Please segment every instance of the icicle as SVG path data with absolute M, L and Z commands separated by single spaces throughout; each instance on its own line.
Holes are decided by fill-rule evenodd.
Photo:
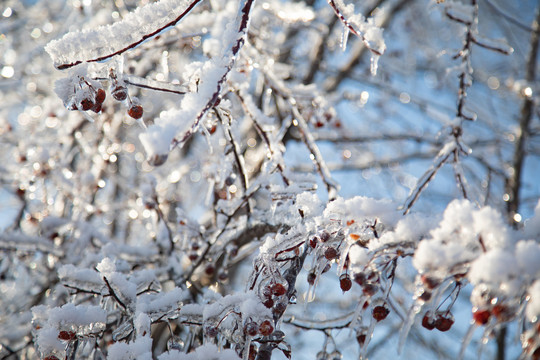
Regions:
M 354 243 L 348 243 L 347 241 L 347 243 L 344 250 L 341 253 L 337 271 L 338 276 L 343 273 L 344 267 L 347 260 L 348 254 L 350 249 L 353 244 Z
M 342 51 L 346 51 L 347 44 L 348 38 L 350 31 L 348 27 L 344 25 L 343 29 L 340 46 L 342 50 Z
M 410 309 L 406 320 L 402 327 L 399 340 L 398 347 L 398 354 L 401 354 L 406 340 L 414 322 L 417 314 L 421 311 L 422 307 L 418 302 L 415 302 Z
M 477 325 L 472 322 L 468 330 L 463 339 L 460 351 L 458 356 L 458 360 L 462 360 L 464 358 L 465 352 L 472 339 L 473 334 L 476 329 Z
M 378 66 L 378 60 L 379 62 L 380 55 L 372 54 L 371 57 L 371 65 L 370 67 L 371 75 L 374 76 L 377 74 Z
M 362 344 L 360 352 L 360 359 L 366 359 L 367 349 L 370 341 L 373 335 L 374 329 L 377 322 L 372 318 L 371 317 L 371 321 L 366 333 L 366 336 L 364 344 Z

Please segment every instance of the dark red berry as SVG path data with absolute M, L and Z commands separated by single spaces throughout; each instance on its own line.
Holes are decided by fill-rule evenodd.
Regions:
M 352 285 L 352 280 L 351 280 L 349 275 L 347 274 L 342 274 L 340 277 L 340 287 L 343 292 L 349 291 L 351 289 Z
M 363 285 L 363 293 L 368 296 L 373 296 L 378 290 L 378 286 L 374 284 L 368 283 L 367 283 Z
M 454 322 L 452 318 L 448 316 L 438 315 L 436 320 L 435 321 L 435 326 L 439 331 L 444 332 L 448 331 L 452 326 Z
M 50 355 L 46 357 L 42 360 L 59 360 L 59 358 L 54 355 Z
M 264 301 L 263 300 L 263 305 L 268 308 L 272 308 L 274 304 L 274 301 L 270 298 L 269 298 Z
M 328 247 L 325 251 L 324 255 L 327 260 L 332 260 L 337 258 L 338 256 L 338 251 L 333 247 Z
M 133 118 L 136 119 L 140 119 L 143 115 L 143 107 L 140 105 L 133 105 L 128 111 L 128 115 Z
M 312 272 L 310 272 L 307 277 L 307 280 L 310 285 L 313 285 L 315 282 L 316 278 L 316 274 Z
M 93 112 L 98 113 L 102 111 L 102 107 L 101 103 L 96 103 L 91 109 Z
M 436 279 L 425 274 L 424 273 L 421 277 L 421 280 L 424 285 L 429 289 L 433 289 L 439 285 L 439 281 Z
M 478 325 L 483 325 L 487 324 L 489 320 L 491 315 L 489 311 L 487 310 L 477 310 L 473 312 L 473 316 L 474 322 Z
M 372 315 L 375 320 L 380 321 L 384 320 L 388 315 L 390 311 L 387 307 L 379 305 L 374 308 L 372 312 Z
M 365 282 L 366 279 L 364 274 L 362 273 L 355 273 L 354 276 L 354 280 L 358 285 L 362 286 Z
M 286 303 L 282 301 L 275 304 L 273 308 L 273 313 L 279 316 L 280 317 L 285 311 L 287 307 L 287 305 Z
M 76 335 L 73 331 L 69 331 L 61 330 L 58 335 L 58 339 L 68 341 L 74 339 Z
M 326 264 L 324 269 L 322 271 L 323 274 L 327 272 L 331 269 L 331 265 L 329 264 L 330 263 Z
M 327 242 L 330 238 L 330 233 L 328 231 L 324 230 L 320 232 L 319 237 L 320 238 L 322 242 Z
M 435 327 L 435 320 L 430 317 L 429 312 L 425 314 L 422 320 L 422 326 L 427 329 L 429 330 L 433 330 Z
M 267 336 L 273 333 L 273 327 L 270 321 L 268 320 L 266 320 L 262 322 L 259 327 L 259 333 L 264 336 Z
M 196 261 L 198 258 L 198 254 L 196 253 L 190 253 L 188 256 L 189 260 L 194 261 Z
M 309 243 L 310 247 L 315 248 L 317 246 L 318 240 L 316 236 L 315 236 L 311 238 L 310 237 Z
M 205 273 L 209 276 L 213 275 L 215 271 L 215 269 L 214 265 L 210 264 L 208 264 L 205 268 Z
M 280 283 L 276 283 L 272 285 L 272 293 L 276 296 L 281 296 L 285 294 L 287 290 L 286 290 L 285 286 Z
M 115 99 L 118 101 L 123 101 L 127 99 L 128 93 L 126 88 L 122 86 L 118 86 L 114 88 L 111 93 L 114 99 Z
M 357 337 L 356 338 L 359 345 L 362 346 L 364 345 L 366 338 L 366 334 L 362 334 L 364 333 L 357 335 Z
M 424 292 L 423 290 L 422 294 L 417 297 L 425 302 L 429 301 L 431 298 L 431 292 L 427 291 L 424 288 Z
M 83 111 L 87 111 L 93 108 L 95 104 L 94 103 L 91 99 L 86 98 L 81 101 L 81 108 Z
M 247 335 L 252 336 L 252 337 L 257 335 L 259 327 L 258 328 L 258 324 L 252 321 L 250 322 L 249 322 L 245 325 L 244 330 Z
M 95 96 L 95 99 L 96 103 L 101 104 L 105 101 L 106 95 L 105 91 L 104 90 L 100 88 L 97 92 Z

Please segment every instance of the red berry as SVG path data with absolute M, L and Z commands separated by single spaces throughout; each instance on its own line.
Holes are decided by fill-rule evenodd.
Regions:
M 95 98 L 96 103 L 101 104 L 103 103 L 106 97 L 106 94 L 104 90 L 100 88 L 97 92 Z
M 325 267 L 322 271 L 323 274 L 327 272 L 331 269 L 331 266 L 328 262 Z
M 368 296 L 373 296 L 378 290 L 378 286 L 374 284 L 368 283 L 367 283 L 363 285 L 363 293 Z
M 316 278 L 316 274 L 312 272 L 310 272 L 307 277 L 308 284 L 313 285 L 315 282 Z
M 340 287 L 343 292 L 349 291 L 351 289 L 352 285 L 352 281 L 350 278 L 348 274 L 342 274 L 340 277 Z
M 128 115 L 133 118 L 136 119 L 140 119 L 143 115 L 143 107 L 140 105 L 133 105 L 128 111 Z
M 474 322 L 478 325 L 483 325 L 487 324 L 489 320 L 491 315 L 489 311 L 487 310 L 477 310 L 473 312 L 473 316 Z
M 54 355 L 50 355 L 46 357 L 42 360 L 59 360 L 59 358 Z
M 67 331 L 61 330 L 58 335 L 58 339 L 68 341 L 74 339 L 76 334 L 72 331 Z
M 324 126 L 324 125 L 321 121 L 317 121 L 315 124 L 316 127 L 319 128 Z
M 279 317 L 284 313 L 287 307 L 287 305 L 286 303 L 282 301 L 275 304 L 273 308 L 273 313 Z
M 438 315 L 436 320 L 435 321 L 435 326 L 439 331 L 444 332 L 448 331 L 451 327 L 453 325 L 454 321 L 451 317 L 448 316 Z
M 280 283 L 277 283 L 272 286 L 272 293 L 276 296 L 281 296 L 285 294 L 287 290 L 286 290 L 285 286 Z
M 316 236 L 312 237 L 309 241 L 309 243 L 310 247 L 315 248 L 317 246 L 318 240 Z
M 188 256 L 189 260 L 194 261 L 196 261 L 198 258 L 198 254 L 196 253 L 190 253 Z
M 359 345 L 362 346 L 364 345 L 366 338 L 366 334 L 361 333 L 363 334 L 359 334 L 356 338 Z
M 354 276 L 354 280 L 358 285 L 362 286 L 365 282 L 365 275 L 362 273 L 355 273 Z
M 123 86 L 116 86 L 111 92 L 112 95 L 114 99 L 115 99 L 118 101 L 125 101 L 128 95 L 127 88 Z
M 93 112 L 98 113 L 102 111 L 102 107 L 101 103 L 96 103 L 91 109 Z
M 268 308 L 272 308 L 274 304 L 274 302 L 271 298 L 267 298 L 269 299 L 266 299 L 263 303 L 264 306 Z
M 259 327 L 259 333 L 264 336 L 267 336 L 273 333 L 273 327 L 270 321 L 268 320 L 266 320 L 262 322 Z
M 421 280 L 424 285 L 429 289 L 433 289 L 437 286 L 439 285 L 439 281 L 436 279 L 425 274 L 424 273 L 421 277 Z
M 387 307 L 379 305 L 374 308 L 372 312 L 372 315 L 375 320 L 380 321 L 384 320 L 388 315 L 390 311 Z
M 324 255 L 327 260 L 332 260 L 338 258 L 338 251 L 333 247 L 328 247 L 325 251 Z
M 81 108 L 83 111 L 87 111 L 93 108 L 95 104 L 94 103 L 91 99 L 87 98 L 86 98 L 81 101 Z
M 431 318 L 429 312 L 427 312 L 424 316 L 422 320 L 422 326 L 427 329 L 429 330 L 433 330 L 435 327 L 435 323 L 434 319 Z
M 322 242 L 327 242 L 330 238 L 330 233 L 328 231 L 324 230 L 320 232 L 319 236 Z
M 209 264 L 205 267 L 205 271 L 206 275 L 210 276 L 214 274 L 215 270 L 215 269 L 214 265 L 210 264 Z
M 245 325 L 244 330 L 246 334 L 252 337 L 257 335 L 259 327 L 258 326 L 255 322 L 251 321 L 252 322 L 249 322 Z
M 429 301 L 431 298 L 431 292 L 427 291 L 426 292 L 425 288 L 421 295 L 420 295 L 417 297 L 425 302 Z

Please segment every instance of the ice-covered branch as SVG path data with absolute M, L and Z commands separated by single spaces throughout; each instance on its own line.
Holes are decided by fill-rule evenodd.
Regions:
M 174 26 L 186 16 L 201 0 L 161 0 L 161 1 L 145 5 L 128 14 L 120 21 L 113 24 L 83 31 L 76 31 L 68 33 L 61 39 L 52 41 L 46 46 L 46 50 L 54 61 L 55 67 L 61 70 L 69 68 L 85 62 L 103 62 L 134 48 Z

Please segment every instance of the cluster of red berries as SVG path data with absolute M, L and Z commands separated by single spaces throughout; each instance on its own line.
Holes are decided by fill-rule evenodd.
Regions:
M 284 296 L 287 292 L 288 284 L 274 281 L 264 287 L 262 291 L 263 305 L 268 308 L 273 308 L 273 311 L 277 313 L 282 314 L 286 308 L 287 305 L 285 301 L 281 301 Z
M 448 331 L 452 326 L 454 322 L 454 318 L 450 311 L 436 312 L 433 316 L 429 310 L 424 315 L 422 322 L 422 326 L 427 329 L 431 331 L 431 330 L 436 329 L 442 332 Z
M 74 98 L 81 96 L 76 94 L 83 94 L 82 100 L 78 101 L 72 101 L 68 107 L 69 110 L 77 110 L 88 111 L 90 110 L 96 113 L 101 112 L 103 102 L 105 101 L 106 95 L 105 91 L 101 87 L 97 87 L 95 82 L 90 82 L 85 79 L 81 77 L 79 83 L 79 89 L 74 93 Z
M 268 336 L 272 334 L 274 330 L 273 326 L 270 320 L 265 320 L 258 324 L 254 321 L 249 321 L 245 324 L 244 329 L 245 334 L 251 337 L 255 337 L 259 334 L 262 336 Z

